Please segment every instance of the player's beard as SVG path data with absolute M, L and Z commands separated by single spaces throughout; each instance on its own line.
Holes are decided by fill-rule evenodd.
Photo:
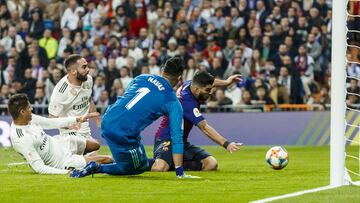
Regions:
M 210 94 L 199 94 L 198 99 L 199 101 L 203 103 L 204 101 L 205 103 L 206 99 L 207 101 L 210 96 Z
M 76 78 L 81 81 L 83 82 L 87 80 L 87 75 L 85 75 L 85 76 L 80 74 L 78 71 L 77 74 Z

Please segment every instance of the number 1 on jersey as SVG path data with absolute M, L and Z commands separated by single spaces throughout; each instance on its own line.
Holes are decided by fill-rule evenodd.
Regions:
M 134 98 L 128 102 L 128 104 L 124 107 L 129 110 L 147 94 L 151 91 L 147 88 L 143 87 L 144 88 L 140 88 L 136 91 L 138 92 Z

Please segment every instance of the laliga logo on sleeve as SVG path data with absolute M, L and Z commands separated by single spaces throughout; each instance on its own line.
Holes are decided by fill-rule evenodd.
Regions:
M 201 114 L 198 109 L 199 108 L 195 108 L 194 107 L 193 112 L 195 116 L 196 117 L 200 117 L 201 115 Z
M 8 123 L 4 121 L 0 121 L 0 146 L 7 147 L 11 147 L 10 136 L 10 127 L 9 123 Z

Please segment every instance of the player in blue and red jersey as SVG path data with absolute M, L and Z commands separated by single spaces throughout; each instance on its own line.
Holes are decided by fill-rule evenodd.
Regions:
M 177 91 L 177 96 L 183 108 L 184 130 L 183 138 L 184 142 L 184 167 L 188 170 L 217 170 L 217 163 L 216 159 L 203 149 L 193 145 L 188 142 L 188 136 L 193 126 L 195 125 L 206 135 L 212 140 L 224 148 L 231 153 L 237 151 L 241 145 L 241 143 L 231 142 L 228 141 L 209 125 L 199 110 L 200 104 L 208 99 L 213 87 L 224 87 L 241 80 L 239 75 L 234 75 L 225 80 L 220 80 L 216 79 L 209 73 L 200 71 L 195 74 L 192 81 L 185 82 Z M 168 116 L 164 116 L 160 126 L 155 136 L 154 153 L 154 159 L 156 160 L 148 161 L 152 164 L 151 171 L 167 171 L 174 166 L 171 156 L 172 152 L 172 144 L 170 135 L 169 120 Z

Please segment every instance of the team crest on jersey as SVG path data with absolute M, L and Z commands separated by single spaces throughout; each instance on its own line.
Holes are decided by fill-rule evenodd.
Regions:
M 195 116 L 196 117 L 200 117 L 201 115 L 201 114 L 198 109 L 199 108 L 195 108 L 194 107 L 193 112 Z
M 71 94 L 73 95 L 77 95 L 77 92 L 73 87 L 70 91 Z
M 84 90 L 85 89 L 90 89 L 90 85 L 86 83 L 83 85 Z
M 165 141 L 163 144 L 163 149 L 161 150 L 166 151 L 170 150 L 169 149 L 169 147 L 171 143 L 170 141 Z

